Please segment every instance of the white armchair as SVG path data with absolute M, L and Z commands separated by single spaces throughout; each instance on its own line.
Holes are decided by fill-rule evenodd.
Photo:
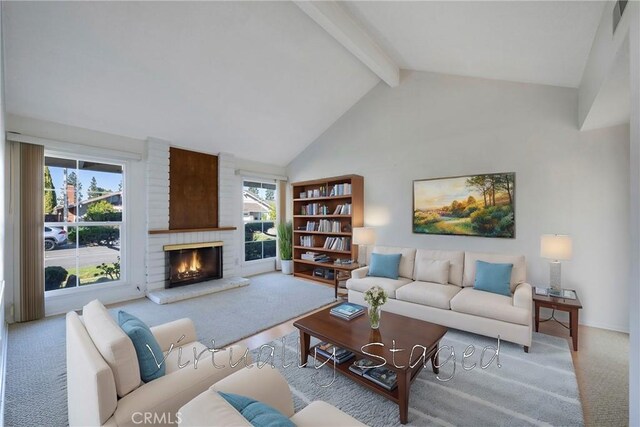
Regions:
M 297 427 L 322 427 L 326 426 L 341 427 L 351 427 L 366 426 L 357 420 L 329 404 L 322 401 L 314 401 L 297 413 L 294 413 L 292 394 L 286 381 L 279 371 L 268 365 L 259 368 L 254 364 L 227 377 L 218 382 L 180 409 L 179 413 L 180 427 L 199 427 L 228 425 L 239 426 L 252 426 L 249 422 L 217 393 L 218 391 L 245 396 L 266 404 L 276 409 L 291 420 Z
M 179 408 L 210 387 L 214 383 L 244 366 L 241 362 L 236 368 L 229 367 L 229 348 L 215 353 L 216 364 L 225 368 L 215 367 L 211 360 L 212 355 L 203 344 L 198 342 L 194 325 L 190 319 L 182 319 L 151 328 L 165 355 L 166 375 L 146 383 L 141 382 L 138 364 L 133 343 L 97 299 L 83 308 L 83 317 L 72 311 L 66 315 L 67 382 L 69 426 L 135 426 L 144 421 L 156 425 L 173 425 L 178 422 L 176 414 Z M 234 361 L 244 354 L 246 348 L 233 345 Z M 194 363 L 194 348 L 200 363 Z M 174 349 L 167 354 L 173 343 Z

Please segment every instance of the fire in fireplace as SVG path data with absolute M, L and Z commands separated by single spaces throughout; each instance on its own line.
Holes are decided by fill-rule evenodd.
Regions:
M 168 245 L 164 247 L 169 268 L 169 275 L 166 286 L 168 288 L 190 284 L 209 280 L 220 279 L 222 276 L 222 242 L 209 242 L 205 243 L 174 245 Z

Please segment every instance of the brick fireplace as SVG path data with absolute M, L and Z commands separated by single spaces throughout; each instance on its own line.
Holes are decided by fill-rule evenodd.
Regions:
M 211 280 L 221 279 L 223 275 L 223 242 L 219 241 L 214 242 L 192 243 L 185 244 L 165 245 L 163 248 L 168 269 L 168 276 L 166 281 L 165 288 L 171 288 Z

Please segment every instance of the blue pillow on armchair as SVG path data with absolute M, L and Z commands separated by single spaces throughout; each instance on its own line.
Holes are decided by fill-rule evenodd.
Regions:
M 476 261 L 476 273 L 474 285 L 474 289 L 485 291 L 507 296 L 511 296 L 510 283 L 513 264 L 503 264 L 491 263 L 480 261 Z
M 118 322 L 120 326 L 132 341 L 137 355 L 140 371 L 142 381 L 147 382 L 164 376 L 166 371 L 163 361 L 164 355 L 160 346 L 150 329 L 146 324 L 136 317 L 124 311 L 120 310 L 118 313 Z
M 276 409 L 268 405 L 245 396 L 229 393 L 217 392 L 222 397 L 242 415 L 246 419 L 255 427 L 295 427 L 294 423 Z
M 372 253 L 371 255 L 368 276 L 383 277 L 393 279 L 398 279 L 399 275 L 399 266 L 401 258 L 401 254 L 386 254 Z

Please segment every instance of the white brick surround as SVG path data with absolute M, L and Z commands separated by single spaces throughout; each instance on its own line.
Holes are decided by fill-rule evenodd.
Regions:
M 223 241 L 223 277 L 239 276 L 240 271 L 239 264 L 240 242 L 242 231 L 238 229 L 233 231 L 177 233 L 147 235 L 146 254 L 146 292 L 164 288 L 168 273 L 163 246 L 169 244 L 195 243 L 209 241 Z M 147 229 L 169 229 L 169 184 L 170 142 L 149 138 L 147 146 L 147 169 L 146 173 L 147 187 Z M 237 226 L 242 217 L 240 178 L 235 175 L 235 159 L 233 155 L 222 153 L 218 154 L 219 189 L 219 226 Z

